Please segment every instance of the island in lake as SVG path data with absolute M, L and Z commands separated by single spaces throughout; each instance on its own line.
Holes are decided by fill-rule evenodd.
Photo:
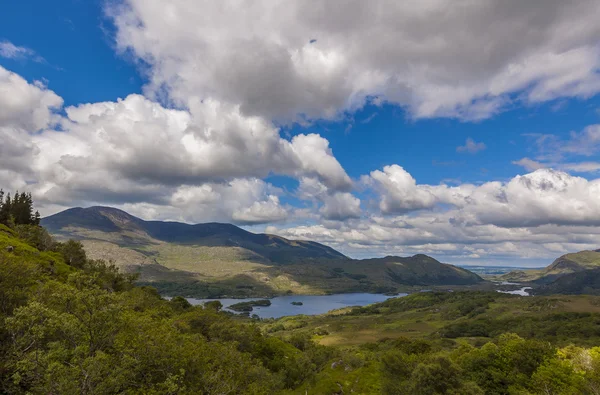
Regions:
M 228 308 L 235 311 L 240 312 L 249 312 L 253 311 L 253 307 L 256 306 L 269 306 L 271 305 L 271 301 L 267 299 L 263 299 L 259 300 L 255 300 L 244 302 L 237 303 L 230 306 Z

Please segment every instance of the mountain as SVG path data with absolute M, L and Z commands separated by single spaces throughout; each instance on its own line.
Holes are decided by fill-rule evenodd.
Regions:
M 230 224 L 210 223 L 192 225 L 178 222 L 146 221 L 114 208 L 106 207 L 91 207 L 70 209 L 42 219 L 41 224 L 59 239 L 73 238 L 81 241 L 91 258 L 112 261 L 126 271 L 140 273 L 139 283 L 155 286 L 162 294 L 204 297 L 231 296 L 265 296 L 288 293 L 305 294 L 319 294 L 331 292 L 394 292 L 404 286 L 469 285 L 483 281 L 479 276 L 464 269 L 443 263 L 421 254 L 410 257 L 394 257 L 354 260 L 325 245 L 310 241 L 291 240 L 273 235 L 252 233 Z
M 501 279 L 506 281 L 529 282 L 540 284 L 548 284 L 568 274 L 586 271 L 592 269 L 600 268 L 600 250 L 586 250 L 575 253 L 568 253 L 558 258 L 551 264 L 547 267 L 541 270 L 526 270 L 514 271 L 500 277 Z
M 600 268 L 594 268 L 562 275 L 550 283 L 535 289 L 534 292 L 537 295 L 566 294 L 583 294 L 600 295 Z
M 149 240 L 156 240 L 164 242 L 202 246 L 219 247 L 239 247 L 258 255 L 263 259 L 276 263 L 289 263 L 300 260 L 315 259 L 347 259 L 344 255 L 329 247 L 315 242 L 305 241 L 293 241 L 277 236 L 265 234 L 255 234 L 244 230 L 234 225 L 221 223 L 209 223 L 192 225 L 178 222 L 145 221 L 129 214 L 124 211 L 108 207 L 92 207 L 88 208 L 73 208 L 42 219 L 41 224 L 52 233 L 79 239 L 95 238 L 93 234 L 87 232 L 102 232 L 118 238 L 114 239 L 121 247 L 139 243 L 143 244 Z

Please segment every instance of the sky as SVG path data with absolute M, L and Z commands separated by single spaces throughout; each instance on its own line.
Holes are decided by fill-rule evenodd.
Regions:
M 0 186 L 6 191 L 31 191 L 43 216 L 76 206 L 106 205 L 120 208 L 141 218 L 195 223 L 216 221 L 234 223 L 248 230 L 322 242 L 354 258 L 425 253 L 445 262 L 468 265 L 542 266 L 564 253 L 600 248 L 600 7 L 598 0 L 488 0 L 328 1 L 272 0 L 257 1 L 131 0 L 32 0 L 2 4 L 0 15 Z

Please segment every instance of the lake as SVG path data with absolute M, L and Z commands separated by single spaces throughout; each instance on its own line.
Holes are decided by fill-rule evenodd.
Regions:
M 498 290 L 498 292 L 509 294 L 524 296 L 530 296 L 529 290 L 533 289 L 531 288 L 533 287 L 524 287 L 515 290 L 507 291 Z
M 270 298 L 271 306 L 256 306 L 250 314 L 256 314 L 261 318 L 277 318 L 285 316 L 298 315 L 319 315 L 335 309 L 353 306 L 363 306 L 384 301 L 390 298 L 405 296 L 408 294 L 403 293 L 393 296 L 381 294 L 359 293 L 347 293 L 345 294 L 319 295 L 292 295 Z M 194 305 L 198 305 L 210 301 L 219 300 L 223 305 L 225 309 L 229 306 L 236 303 L 260 299 L 262 298 L 234 299 L 198 299 L 188 298 L 187 300 Z M 293 302 L 302 302 L 300 306 L 290 304 Z

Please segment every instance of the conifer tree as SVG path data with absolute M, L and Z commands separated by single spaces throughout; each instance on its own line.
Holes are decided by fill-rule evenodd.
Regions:
M 40 219 L 39 212 L 33 212 L 33 201 L 31 193 L 19 193 L 18 191 L 11 197 L 10 192 L 4 199 L 4 191 L 0 190 L 0 223 L 6 225 L 39 225 Z

